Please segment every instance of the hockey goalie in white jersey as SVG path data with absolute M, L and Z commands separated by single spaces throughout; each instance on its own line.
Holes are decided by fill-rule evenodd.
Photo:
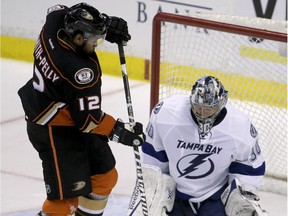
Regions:
M 151 191 L 147 195 L 149 215 L 154 216 L 164 215 L 175 216 L 257 216 L 269 215 L 266 211 L 261 209 L 257 193 L 257 189 L 265 172 L 265 162 L 258 143 L 258 135 L 257 131 L 246 115 L 227 103 L 228 93 L 217 78 L 210 76 L 205 76 L 196 81 L 192 88 L 191 95 L 183 96 L 175 96 L 159 102 L 153 109 L 146 131 L 146 141 L 142 147 L 142 159 L 144 180 L 149 178 L 150 171 L 146 171 L 146 164 L 158 167 L 165 176 L 171 178 L 167 187 L 153 189 L 154 193 L 160 193 L 162 197 L 155 200 L 151 203 Z M 173 187 L 173 180 L 176 184 L 175 195 L 175 202 L 166 202 L 169 192 L 164 191 Z M 133 213 L 141 210 L 141 204 L 136 207 L 130 204 L 130 215 L 138 215 Z M 146 181 L 145 187 L 149 189 L 152 182 Z

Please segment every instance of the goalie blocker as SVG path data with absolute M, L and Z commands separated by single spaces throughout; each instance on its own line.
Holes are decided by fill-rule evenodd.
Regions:
M 256 189 L 252 187 L 248 186 L 241 186 L 241 185 L 238 179 L 234 179 L 225 190 L 222 194 L 221 197 L 222 202 L 225 208 L 225 213 L 226 211 L 227 216 L 269 216 L 269 213 L 266 211 L 261 209 L 259 202 L 260 198 L 258 197 Z
M 162 173 L 159 167 L 144 164 L 142 167 L 143 177 L 148 208 L 149 216 L 167 216 L 166 211 L 169 212 L 172 210 L 174 204 L 175 196 L 176 183 L 174 181 L 171 176 Z M 143 216 L 141 202 L 141 194 L 140 194 L 138 181 L 137 180 L 130 202 L 128 209 L 127 216 Z

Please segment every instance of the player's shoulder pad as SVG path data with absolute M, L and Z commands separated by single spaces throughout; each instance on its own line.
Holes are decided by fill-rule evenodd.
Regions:
M 180 107 L 186 107 L 188 103 L 188 106 L 190 106 L 190 104 L 189 97 L 186 96 L 188 95 L 176 95 L 167 98 L 157 103 L 153 109 L 153 114 L 157 114 L 161 111 L 159 110 L 165 110 L 165 111 L 169 110 L 173 112 L 179 108 Z M 166 113 L 164 112 L 162 111 L 162 113 Z
M 55 11 L 63 10 L 67 8 L 67 6 L 58 4 L 53 6 L 52 6 L 47 9 L 47 15 Z
M 234 126 L 237 125 L 237 127 L 244 129 L 249 129 L 251 125 L 251 122 L 248 115 L 241 111 L 237 108 L 228 104 L 226 106 L 227 113 L 225 118 L 227 118 L 231 119 L 230 121 Z M 240 130 L 243 131 L 245 130 Z

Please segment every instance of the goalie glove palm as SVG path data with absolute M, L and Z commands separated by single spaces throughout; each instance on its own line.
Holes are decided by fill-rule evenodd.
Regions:
M 239 181 L 238 179 L 234 179 L 231 183 L 225 190 L 221 196 L 221 198 L 223 205 L 224 205 L 227 216 L 269 216 L 268 212 L 265 212 L 267 211 L 261 209 L 259 202 L 259 198 L 256 194 L 256 189 L 252 190 L 246 190 L 241 186 Z
M 118 119 L 110 135 L 110 140 L 113 141 L 124 144 L 124 145 L 133 146 L 141 146 L 145 140 L 145 135 L 143 132 L 143 127 L 141 123 L 137 122 L 136 123 L 132 130 L 129 123 L 124 123 L 119 119 Z

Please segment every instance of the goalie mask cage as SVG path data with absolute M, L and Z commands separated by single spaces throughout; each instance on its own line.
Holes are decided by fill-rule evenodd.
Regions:
M 262 190 L 285 194 L 287 190 L 287 21 L 275 21 L 259 18 L 238 17 L 226 15 L 198 14 L 187 16 L 165 13 L 158 13 L 153 19 L 152 46 L 151 85 L 151 92 L 150 111 L 158 101 L 177 94 L 190 94 L 192 86 L 197 79 L 204 75 L 211 75 L 217 77 L 222 82 L 229 93 L 228 103 L 232 104 L 248 115 L 258 131 L 260 138 L 260 145 L 266 159 L 266 174 L 261 186 Z

